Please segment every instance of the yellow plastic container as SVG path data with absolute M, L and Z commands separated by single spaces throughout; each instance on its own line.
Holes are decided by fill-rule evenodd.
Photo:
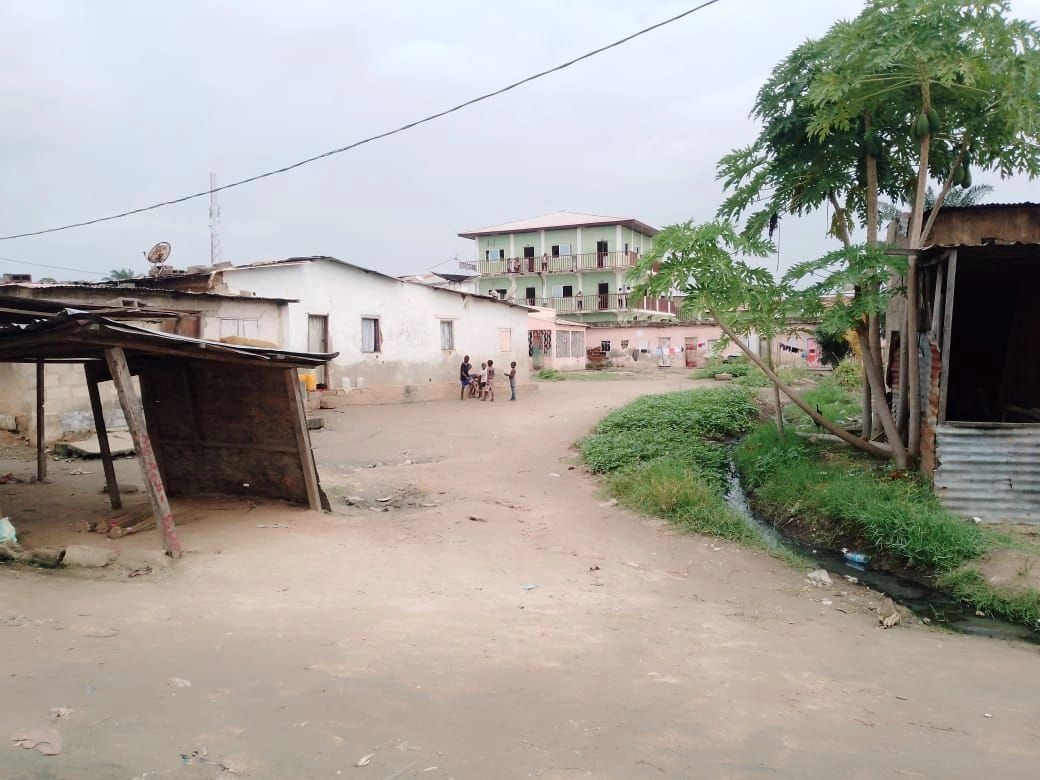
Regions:
M 316 391 L 317 387 L 317 379 L 315 373 L 307 373 L 303 376 L 306 388 L 308 392 L 312 392 Z

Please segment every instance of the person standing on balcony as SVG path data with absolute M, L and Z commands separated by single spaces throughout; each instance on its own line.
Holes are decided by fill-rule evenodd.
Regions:
M 576 307 L 578 311 L 581 311 L 583 307 L 583 294 L 581 290 L 578 290 L 576 300 Z
M 506 374 L 509 384 L 511 394 L 510 401 L 516 401 L 516 375 L 517 371 L 516 366 L 517 365 L 514 360 L 510 365 L 510 370 Z

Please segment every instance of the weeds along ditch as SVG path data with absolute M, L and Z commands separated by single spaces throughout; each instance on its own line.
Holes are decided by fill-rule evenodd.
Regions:
M 947 513 L 918 476 L 858 457 L 846 449 L 812 443 L 792 433 L 782 439 L 772 424 L 761 420 L 753 389 L 729 386 L 642 397 L 604 417 L 591 434 L 578 443 L 587 470 L 604 477 L 606 488 L 625 507 L 667 520 L 690 532 L 719 537 L 769 552 L 796 565 L 806 565 L 809 548 L 833 551 L 818 557 L 831 565 L 842 560 L 835 552 L 845 546 L 871 554 L 878 576 L 873 586 L 898 599 L 908 580 L 921 585 L 931 595 L 944 594 L 943 609 L 960 602 L 990 614 L 1036 629 L 1040 624 L 1040 592 L 1010 593 L 990 586 L 971 562 L 1002 541 L 987 530 Z M 841 403 L 834 403 L 834 413 L 844 413 Z M 752 511 L 742 501 L 746 491 Z

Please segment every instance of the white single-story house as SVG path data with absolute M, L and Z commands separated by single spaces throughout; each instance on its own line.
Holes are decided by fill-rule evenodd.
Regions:
M 292 350 L 340 353 L 316 377 L 318 384 L 332 391 L 345 391 L 350 402 L 377 403 L 452 397 L 458 386 L 458 371 L 464 355 L 470 355 L 475 365 L 492 358 L 504 374 L 512 360 L 518 363 L 518 381 L 527 382 L 529 373 L 527 321 L 529 307 L 484 296 L 404 280 L 325 255 L 233 266 L 225 265 L 202 271 L 139 281 L 226 294 L 291 297 L 282 346 Z

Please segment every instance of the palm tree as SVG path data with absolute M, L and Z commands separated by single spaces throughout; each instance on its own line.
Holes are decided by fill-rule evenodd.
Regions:
M 112 269 L 104 279 L 105 281 L 117 281 L 133 279 L 137 276 L 136 272 L 131 269 L 124 268 L 122 269 Z
M 978 204 L 993 191 L 993 186 L 981 184 L 964 189 L 953 189 L 947 195 L 943 204 L 943 208 L 952 207 L 952 208 L 973 206 Z M 895 204 L 882 201 L 879 205 L 879 216 L 884 221 L 892 221 L 900 218 L 904 210 Z M 925 209 L 931 209 L 934 205 L 937 195 L 933 188 L 929 186 L 926 192 L 925 201 Z
M 978 205 L 981 201 L 993 191 L 993 186 L 981 184 L 964 189 L 954 189 L 948 193 L 944 201 L 943 207 L 962 207 Z M 929 210 L 935 204 L 936 194 L 932 187 L 928 187 L 925 199 L 925 205 Z

